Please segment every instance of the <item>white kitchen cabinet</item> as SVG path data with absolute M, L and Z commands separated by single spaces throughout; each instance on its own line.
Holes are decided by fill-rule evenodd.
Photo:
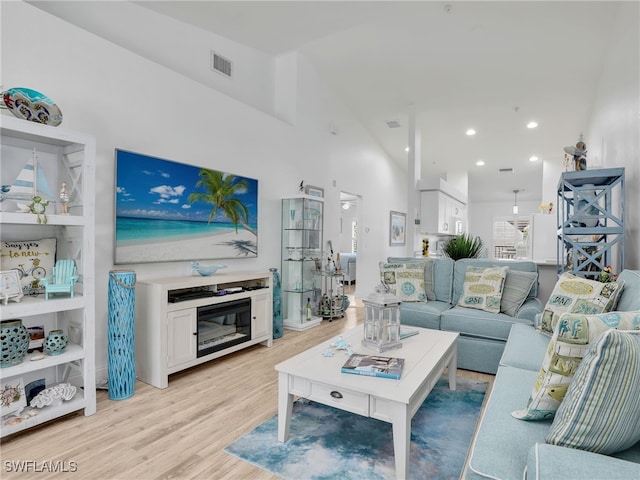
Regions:
M 441 191 L 431 190 L 431 191 L 421 191 L 421 218 L 420 229 L 421 233 L 432 234 L 453 235 L 462 233 L 466 228 L 466 205 L 460 201 L 452 197 Z

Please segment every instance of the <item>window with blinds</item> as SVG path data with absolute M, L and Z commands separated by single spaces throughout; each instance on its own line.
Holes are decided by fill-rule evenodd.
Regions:
M 493 226 L 493 257 L 496 259 L 531 259 L 531 253 L 529 233 L 531 222 L 531 217 L 527 216 L 517 216 L 513 217 L 498 217 L 494 219 Z

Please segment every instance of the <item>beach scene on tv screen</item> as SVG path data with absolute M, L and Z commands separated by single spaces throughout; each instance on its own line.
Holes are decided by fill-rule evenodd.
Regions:
M 183 163 L 116 149 L 116 193 L 115 264 L 172 261 L 257 257 L 258 180 Z

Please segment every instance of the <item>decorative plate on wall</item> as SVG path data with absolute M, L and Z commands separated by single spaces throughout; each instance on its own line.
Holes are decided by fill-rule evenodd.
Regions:
M 63 116 L 59 107 L 47 96 L 37 91 L 31 89 L 20 87 L 7 89 L 1 94 L 4 104 L 13 114 L 19 118 L 35 122 L 53 126 L 59 126 L 62 122 Z

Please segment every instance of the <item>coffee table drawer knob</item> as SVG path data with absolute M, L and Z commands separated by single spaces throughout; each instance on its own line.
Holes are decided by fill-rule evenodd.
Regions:
M 336 391 L 331 391 L 330 393 L 331 397 L 338 399 L 344 398 L 343 397 L 343 396 L 340 392 Z

